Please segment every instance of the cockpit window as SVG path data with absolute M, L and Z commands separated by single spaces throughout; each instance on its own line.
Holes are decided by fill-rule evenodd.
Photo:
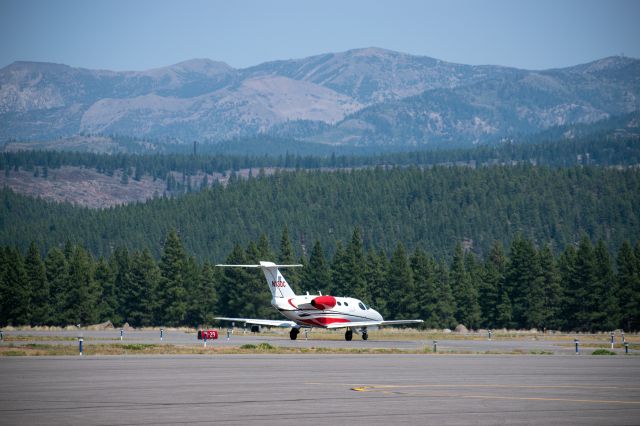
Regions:
M 359 302 L 359 306 L 362 310 L 366 310 L 367 309 L 365 305 L 361 302 Z

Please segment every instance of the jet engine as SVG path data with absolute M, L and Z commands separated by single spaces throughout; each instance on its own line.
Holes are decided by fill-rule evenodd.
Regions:
M 330 309 L 334 307 L 336 305 L 336 301 L 335 297 L 331 296 L 319 296 L 311 300 L 311 304 L 314 308 L 322 310 Z

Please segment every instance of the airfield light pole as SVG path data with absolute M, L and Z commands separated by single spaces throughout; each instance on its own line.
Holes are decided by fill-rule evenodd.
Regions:
M 624 332 L 621 332 L 621 339 L 623 344 L 626 343 L 625 338 Z
M 610 338 L 611 348 L 612 349 L 614 348 L 615 340 L 615 336 L 614 332 L 611 332 Z
M 205 332 L 204 334 L 203 332 L 203 336 L 204 346 L 206 349 L 207 345 L 207 334 L 209 334 Z
M 123 338 L 124 330 L 122 327 L 120 330 L 120 339 L 122 342 Z
M 78 335 L 79 351 L 79 356 L 83 356 L 83 338 L 81 334 L 79 337 Z
M 625 342 L 624 344 L 625 350 L 625 354 L 626 354 L 630 353 L 628 352 L 629 348 L 629 343 Z
M 488 330 L 488 340 L 491 341 L 492 339 L 492 330 Z
M 160 331 L 160 340 L 163 341 L 163 328 L 161 328 Z
M 437 353 L 437 342 L 438 344 L 437 340 L 433 340 L 433 352 L 436 353 Z
M 230 335 L 232 334 L 233 330 L 234 327 L 235 329 L 235 322 L 231 322 L 231 328 L 227 328 L 227 341 L 231 340 L 230 339 Z
M 574 339 L 575 347 L 575 354 L 578 355 L 579 355 L 579 339 L 577 338 Z

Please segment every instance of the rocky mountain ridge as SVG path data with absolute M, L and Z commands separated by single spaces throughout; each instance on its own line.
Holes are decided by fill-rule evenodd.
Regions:
M 336 145 L 410 145 L 467 144 L 516 135 L 538 132 L 553 126 L 575 123 L 590 123 L 640 109 L 640 60 L 623 57 L 612 57 L 568 68 L 539 71 L 530 71 L 504 67 L 463 65 L 376 48 L 365 48 L 298 59 L 269 62 L 245 69 L 235 69 L 224 63 L 205 59 L 194 59 L 158 69 L 120 72 L 84 69 L 49 63 L 17 62 L 0 70 L 0 140 L 42 140 L 73 136 L 79 133 L 172 139 L 178 142 L 197 140 L 207 143 L 271 134 Z

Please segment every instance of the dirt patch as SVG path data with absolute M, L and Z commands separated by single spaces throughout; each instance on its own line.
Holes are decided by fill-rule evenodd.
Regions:
M 47 177 L 43 177 L 44 171 L 40 168 L 36 177 L 36 171 L 16 170 L 0 174 L 0 186 L 6 186 L 18 193 L 51 201 L 62 202 L 67 202 L 91 208 L 103 208 L 135 202 L 143 202 L 155 196 L 161 196 L 165 189 L 165 182 L 159 179 L 155 181 L 147 175 L 139 181 L 129 178 L 127 185 L 122 183 L 122 172 L 118 171 L 111 176 L 99 173 L 94 169 L 65 166 L 58 169 L 48 169 Z

